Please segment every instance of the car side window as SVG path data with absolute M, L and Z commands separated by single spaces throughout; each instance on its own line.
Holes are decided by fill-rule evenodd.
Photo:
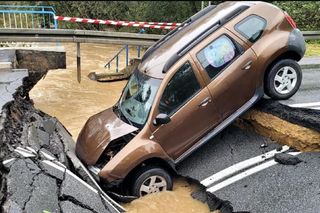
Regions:
M 236 31 L 253 43 L 259 39 L 263 32 L 265 28 L 267 23 L 265 19 L 259 16 L 255 15 L 250 15 L 241 21 L 237 24 L 235 26 Z
M 164 113 L 170 116 L 180 108 L 197 93 L 200 89 L 200 85 L 191 66 L 189 62 L 187 62 L 181 66 L 173 76 L 167 85 L 163 93 L 159 106 L 159 112 Z
M 198 52 L 196 56 L 199 61 L 204 69 L 205 69 L 211 79 L 213 79 L 226 67 L 237 57 L 240 55 L 240 52 L 233 41 L 227 36 L 223 35 L 218 38 L 205 47 L 205 48 Z

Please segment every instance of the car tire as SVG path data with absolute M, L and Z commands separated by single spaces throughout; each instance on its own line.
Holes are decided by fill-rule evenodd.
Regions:
M 302 78 L 302 74 L 300 65 L 295 61 L 291 59 L 285 59 L 279 61 L 273 65 L 271 67 L 265 79 L 265 93 L 273 99 L 280 100 L 288 99 L 296 93 L 299 88 L 301 84 Z
M 165 170 L 159 167 L 149 166 L 144 166 L 135 173 L 132 180 L 133 182 L 131 192 L 132 195 L 138 197 L 144 196 L 148 194 L 154 193 L 167 190 L 172 190 L 173 184 L 173 180 L 170 174 Z

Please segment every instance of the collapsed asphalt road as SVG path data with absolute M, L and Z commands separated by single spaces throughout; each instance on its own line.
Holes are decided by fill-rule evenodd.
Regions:
M 65 52 L 57 51 L 13 50 L 2 50 L 0 54 L 1 67 L 0 72 L 0 92 L 1 96 L 0 107 L 0 182 L 0 196 L 1 212 L 82 212 L 86 213 L 109 212 L 119 212 L 124 209 L 111 199 L 89 180 L 81 164 L 74 155 L 73 148 L 74 143 L 71 136 L 59 121 L 34 108 L 33 103 L 29 100 L 28 93 L 40 78 L 44 76 L 49 69 L 65 68 Z M 83 181 L 78 175 L 82 176 L 87 182 Z M 21 71 L 21 67 L 29 68 Z

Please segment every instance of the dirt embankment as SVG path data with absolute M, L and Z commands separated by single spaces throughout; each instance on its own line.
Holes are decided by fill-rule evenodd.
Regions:
M 294 148 L 301 151 L 320 151 L 320 111 L 309 109 L 297 108 L 293 108 L 283 105 L 276 101 L 263 99 L 257 103 L 255 107 L 246 113 L 237 120 L 236 125 L 242 128 L 250 129 L 256 131 L 257 133 Z

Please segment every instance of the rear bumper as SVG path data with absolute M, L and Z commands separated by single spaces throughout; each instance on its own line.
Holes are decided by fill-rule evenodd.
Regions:
M 299 29 L 296 28 L 291 32 L 289 36 L 288 49 L 289 51 L 293 51 L 297 53 L 300 57 L 299 61 L 304 55 L 306 50 L 305 40 L 302 33 Z

